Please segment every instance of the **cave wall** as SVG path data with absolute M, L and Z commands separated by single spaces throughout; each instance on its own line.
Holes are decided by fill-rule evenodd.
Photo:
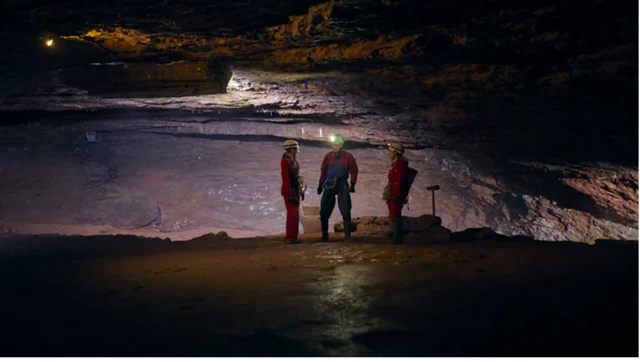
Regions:
M 61 72 L 61 80 L 65 84 L 87 90 L 89 95 L 102 96 L 135 97 L 197 96 L 195 95 L 224 93 L 231 76 L 231 70 L 225 66 L 204 62 L 195 62 L 181 61 L 164 64 L 146 62 L 126 63 L 96 63 L 81 67 L 64 68 Z

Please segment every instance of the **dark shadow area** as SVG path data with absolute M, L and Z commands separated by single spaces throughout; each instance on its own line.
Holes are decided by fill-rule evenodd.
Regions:
M 446 134 L 448 146 L 456 145 L 470 153 L 478 153 L 498 161 L 506 161 L 516 159 L 549 162 L 559 160 L 570 163 L 591 162 L 609 162 L 621 165 L 638 166 L 638 107 L 637 78 L 629 77 L 624 84 L 599 84 L 599 79 L 584 79 L 571 82 L 564 86 L 535 90 L 532 85 L 529 89 L 498 92 L 488 92 L 470 101 L 464 106 L 470 114 L 468 121 L 461 121 L 443 130 Z
M 312 264 L 293 267 L 273 261 L 264 269 L 249 266 L 246 254 L 266 256 L 314 250 L 314 245 L 296 245 L 283 251 L 274 244 L 256 239 L 211 241 L 206 246 L 197 240 L 173 244 L 157 239 L 117 236 L 92 237 L 15 237 L 3 240 L 4 249 L 0 253 L 0 272 L 3 288 L 0 311 L 3 322 L 0 343 L 0 356 L 23 356 L 349 356 L 638 356 L 638 275 L 637 243 L 604 243 L 595 247 L 570 243 L 510 244 L 509 248 L 488 242 L 446 244 L 434 246 L 395 246 L 397 254 L 409 247 L 412 254 L 441 255 L 427 263 L 421 261 L 393 266 L 394 258 L 350 265 Z M 573 265 L 568 272 L 555 272 L 551 261 L 535 260 L 540 250 L 550 250 Z M 451 266 L 476 270 L 477 278 L 450 280 Z M 499 263 L 507 263 L 515 274 L 492 274 Z M 221 325 L 244 326 L 249 332 L 220 332 Z M 342 305 L 346 296 L 359 299 L 358 306 Z M 396 328 L 376 327 L 375 320 L 390 321 Z M 11 253 L 7 245 L 23 244 L 21 253 Z M 470 259 L 468 264 L 459 264 L 457 258 Z M 255 291 L 256 283 L 271 283 Z M 336 282 L 344 294 L 335 294 Z M 350 279 L 353 271 L 363 278 Z M 217 267 L 228 257 L 235 259 Z M 494 275 L 488 279 L 479 277 L 485 274 Z M 445 256 L 456 252 L 454 259 Z
M 456 316 L 452 318 L 431 313 L 427 308 L 410 312 L 416 320 L 425 322 L 424 329 L 394 330 L 370 332 L 355 336 L 354 340 L 377 352 L 378 356 L 418 357 L 423 356 L 448 356 L 541 357 L 545 356 L 574 357 L 638 356 L 638 298 L 637 277 L 629 265 L 624 267 L 614 267 L 604 270 L 587 270 L 551 278 L 542 282 L 524 283 L 476 290 L 472 298 L 465 295 L 442 294 L 438 297 L 456 306 Z

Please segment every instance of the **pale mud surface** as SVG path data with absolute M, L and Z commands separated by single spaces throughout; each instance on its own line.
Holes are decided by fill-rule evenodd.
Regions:
M 385 239 L 356 239 L 352 242 L 313 243 L 317 235 L 305 235 L 303 244 L 286 246 L 274 238 L 228 239 L 210 235 L 184 243 L 120 236 L 70 237 L 41 237 L 16 236 L 0 239 L 0 268 L 3 296 L 0 300 L 0 319 L 3 323 L 0 351 L 3 356 L 638 356 L 638 244 L 606 242 L 601 244 L 486 242 L 393 246 Z
M 285 208 L 280 192 L 279 162 L 284 138 L 293 137 L 301 140 L 300 165 L 310 189 L 302 206 L 318 206 L 321 198 L 315 193 L 321 160 L 328 150 L 324 138 L 333 131 L 355 136 L 346 146 L 356 157 L 360 168 L 357 192 L 352 195 L 352 217 L 387 215 L 386 205 L 381 199 L 389 163 L 385 150 L 367 142 L 356 126 L 337 123 L 309 123 L 271 118 L 247 120 L 240 114 L 198 114 L 152 110 L 115 110 L 111 113 L 32 114 L 22 114 L 18 124 L 4 126 L 0 138 L 0 234 L 50 234 L 85 235 L 128 234 L 186 240 L 202 234 L 224 230 L 233 238 L 284 233 Z M 490 159 L 468 157 L 452 149 L 408 149 L 409 164 L 419 171 L 404 215 L 415 216 L 431 213 L 431 196 L 425 186 L 436 184 L 442 186 L 436 195 L 436 214 L 442 218 L 443 226 L 455 231 L 487 226 L 504 235 L 527 235 L 538 240 L 567 240 L 593 243 L 598 239 L 618 239 L 637 240 L 637 171 L 612 165 L 531 164 L 514 161 L 498 167 Z M 88 130 L 98 132 L 97 143 L 88 143 L 85 134 Z M 336 207 L 330 223 L 342 220 Z
M 0 194 L 0 230 L 6 234 L 69 234 L 73 235 L 128 234 L 169 237 L 173 240 L 186 240 L 202 234 L 224 230 L 233 238 L 284 233 L 285 215 L 284 203 L 280 194 L 280 159 L 282 155 L 281 139 L 235 135 L 225 138 L 219 135 L 183 134 L 165 129 L 161 132 L 144 129 L 97 123 L 13 128 L 11 138 L 4 138 L 1 147 L 4 156 L 0 160 Z M 483 226 L 482 222 L 471 220 L 467 223 L 455 222 L 460 204 L 446 201 L 460 196 L 464 191 L 457 183 L 455 175 L 439 172 L 439 160 L 435 154 L 411 150 L 407 155 L 416 161 L 411 164 L 420 171 L 406 215 L 417 216 L 431 212 L 431 199 L 427 200 L 426 184 L 440 183 L 448 192 L 437 196 L 438 213 L 447 225 L 462 227 Z M 350 151 L 356 156 L 360 170 L 356 194 L 352 194 L 352 217 L 387 214 L 386 205 L 381 199 L 389 163 L 386 150 L 363 144 L 355 144 Z M 310 186 L 303 206 L 319 206 L 320 197 L 315 193 L 322 159 L 329 149 L 320 143 L 305 144 L 304 140 L 300 156 L 301 171 Z M 84 133 L 91 128 L 98 131 L 98 142 L 88 144 Z M 336 206 L 331 222 L 338 222 L 341 218 Z

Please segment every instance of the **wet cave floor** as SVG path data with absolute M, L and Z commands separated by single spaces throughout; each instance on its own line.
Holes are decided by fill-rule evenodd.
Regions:
M 0 346 L 3 356 L 638 356 L 638 251 L 636 243 L 599 243 L 594 246 L 576 243 L 512 242 L 504 243 L 484 241 L 427 245 L 389 245 L 387 239 L 359 238 L 347 243 L 336 237 L 329 243 L 314 243 L 318 235 L 304 235 L 302 245 L 282 245 L 278 238 L 227 239 L 209 235 L 186 242 L 174 242 L 130 236 L 54 237 L 14 236 L 2 239 L 0 256 L 3 296 L 0 301 L 3 330 Z

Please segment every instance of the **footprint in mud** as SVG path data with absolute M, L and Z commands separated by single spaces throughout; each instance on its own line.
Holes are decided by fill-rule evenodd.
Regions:
M 187 268 L 177 268 L 173 271 L 176 273 L 179 273 L 187 270 Z

